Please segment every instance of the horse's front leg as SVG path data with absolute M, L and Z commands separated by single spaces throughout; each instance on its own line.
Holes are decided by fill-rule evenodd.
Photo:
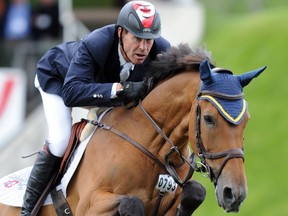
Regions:
M 142 201 L 138 198 L 134 196 L 126 196 L 128 197 L 123 197 L 123 199 L 121 199 L 118 209 L 118 212 L 114 215 L 117 216 L 145 216 L 144 205 Z
M 183 188 L 183 190 L 180 204 L 177 210 L 177 216 L 191 216 L 194 211 L 201 205 L 204 200 L 206 196 L 206 191 L 204 187 L 198 182 L 193 180 L 189 181 L 188 181 Z

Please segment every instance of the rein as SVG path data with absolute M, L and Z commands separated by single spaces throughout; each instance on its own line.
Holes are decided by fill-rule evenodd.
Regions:
M 186 182 L 191 178 L 193 174 L 195 169 L 194 168 L 196 165 L 196 157 L 192 154 L 189 158 L 191 162 L 188 161 L 186 157 L 182 154 L 179 148 L 173 144 L 162 130 L 144 108 L 140 99 L 139 104 L 139 105 L 146 118 L 147 118 L 154 127 L 159 134 L 171 145 L 170 151 L 166 154 L 164 158 L 165 160 L 165 166 L 166 170 L 172 177 L 176 183 L 182 187 L 183 187 Z M 182 165 L 185 163 L 189 164 L 190 169 L 189 170 L 188 174 L 184 180 L 183 182 L 177 173 L 174 166 L 173 165 L 169 160 L 170 157 L 173 152 L 177 153 L 180 157 L 182 159 L 183 163 Z M 193 164 L 193 166 L 190 165 Z
M 99 127 L 102 129 L 107 130 L 115 134 L 124 139 L 130 143 L 135 147 L 138 149 L 148 157 L 151 159 L 159 166 L 163 169 L 167 171 L 165 165 L 153 154 L 143 146 L 133 139 L 131 138 L 127 135 L 123 133 L 112 127 L 102 123 L 93 121 L 90 121 L 90 123 L 94 124 L 94 125 Z
M 165 163 L 164 163 L 156 156 L 147 149 L 142 145 L 133 139 L 131 138 L 126 134 L 112 127 L 107 125 L 100 122 L 88 120 L 90 123 L 101 128 L 102 129 L 109 131 L 117 135 L 130 143 L 139 150 L 143 153 L 149 158 L 154 161 L 157 165 L 168 173 L 180 187 L 183 187 L 187 181 L 191 178 L 194 172 L 196 165 L 196 157 L 193 153 L 189 158 L 190 162 L 188 160 L 181 152 L 179 148 L 172 143 L 166 135 L 152 118 L 147 112 L 144 108 L 140 99 L 139 104 L 139 105 L 146 118 L 147 118 L 157 131 L 171 146 L 171 148 L 169 152 L 165 155 L 164 159 Z M 169 158 L 173 152 L 177 153 L 179 155 L 183 162 L 180 167 L 184 165 L 185 163 L 189 164 L 190 169 L 185 179 L 183 180 L 181 179 L 177 173 L 176 169 L 179 168 L 179 167 L 174 167 L 174 164 L 170 162 Z
M 212 182 L 216 185 L 224 167 L 229 160 L 235 158 L 242 158 L 244 162 L 244 156 L 243 149 L 237 148 L 231 149 L 226 151 L 213 153 L 207 152 L 202 142 L 201 137 L 200 129 L 201 113 L 201 109 L 199 103 L 201 96 L 207 95 L 216 97 L 228 100 L 234 100 L 241 99 L 245 96 L 242 93 L 237 95 L 230 95 L 219 93 L 208 91 L 200 91 L 197 96 L 196 117 L 196 146 L 198 151 L 198 155 L 201 161 L 202 168 L 201 170 L 205 172 L 209 177 L 211 181 Z M 214 160 L 215 159 L 221 159 L 219 158 L 224 158 L 224 159 L 219 170 L 217 174 L 213 173 L 212 170 L 206 161 L 206 159 Z

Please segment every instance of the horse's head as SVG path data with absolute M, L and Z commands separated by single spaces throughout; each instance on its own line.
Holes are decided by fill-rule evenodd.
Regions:
M 196 126 L 190 126 L 196 131 L 190 131 L 190 133 L 196 133 L 196 140 L 190 141 L 196 143 L 193 147 L 194 152 L 197 152 L 201 160 L 202 168 L 207 172 L 210 177 L 211 181 L 215 184 L 218 203 L 226 212 L 238 212 L 241 204 L 245 199 L 247 191 L 246 178 L 244 168 L 243 139 L 245 126 L 249 118 L 246 101 L 243 98 L 243 89 L 251 80 L 259 75 L 266 67 L 237 76 L 232 74 L 230 70 L 217 68 L 211 69 L 208 62 L 205 61 L 200 64 L 200 73 L 201 85 L 197 100 L 196 111 Z M 192 125 L 195 121 L 191 121 Z
M 243 94 L 243 88 L 249 84 L 251 80 L 259 75 L 266 67 L 239 75 L 234 75 L 230 70 L 218 68 L 211 69 L 212 65 L 210 56 L 205 50 L 201 49 L 192 50 L 187 46 L 181 46 L 173 48 L 159 56 L 157 60 L 152 65 L 152 69 L 148 72 L 148 77 L 153 77 L 155 87 L 144 101 L 147 108 L 154 118 L 173 142 L 168 145 L 160 145 L 159 149 L 163 149 L 162 154 L 167 153 L 169 147 L 173 144 L 170 152 L 177 154 L 177 150 L 187 150 L 187 140 L 189 139 L 194 153 L 191 167 L 197 171 L 201 171 L 207 173 L 216 188 L 216 195 L 220 206 L 227 212 L 238 212 L 241 204 L 246 197 L 247 187 L 244 165 L 243 140 L 245 127 L 249 119 L 248 107 Z M 195 155 L 198 155 L 201 160 L 200 165 L 195 165 Z M 164 154 L 166 158 L 173 154 Z M 171 156 L 168 162 L 172 162 L 173 156 Z M 165 163 L 169 165 L 178 163 Z M 184 180 L 183 183 L 188 178 L 189 174 Z

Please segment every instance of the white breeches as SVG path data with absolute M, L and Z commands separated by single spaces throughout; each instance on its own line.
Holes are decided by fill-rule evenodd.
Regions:
M 46 119 L 48 126 L 48 138 L 47 140 L 49 144 L 49 148 L 52 154 L 59 157 L 63 157 L 68 145 L 69 140 L 71 132 L 72 120 L 71 113 L 72 109 L 65 106 L 63 99 L 59 96 L 54 94 L 50 94 L 43 91 L 40 86 L 36 75 L 35 81 L 35 85 L 40 92 L 42 99 L 43 106 Z

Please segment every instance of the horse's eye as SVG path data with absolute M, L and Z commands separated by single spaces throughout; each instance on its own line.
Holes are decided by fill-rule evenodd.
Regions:
M 214 118 L 210 115 L 204 115 L 203 117 L 206 123 L 207 124 L 211 126 L 215 125 L 215 123 Z

